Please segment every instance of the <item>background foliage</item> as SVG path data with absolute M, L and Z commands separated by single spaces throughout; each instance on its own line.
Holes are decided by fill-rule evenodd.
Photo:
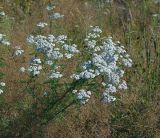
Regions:
M 108 4 L 102 1 L 94 0 L 54 0 L 50 2 L 56 5 L 56 10 L 59 11 L 65 15 L 65 19 L 54 23 L 53 22 L 54 32 L 58 33 L 61 32 L 65 33 L 79 44 L 79 48 L 85 53 L 85 48 L 82 40 L 86 36 L 87 28 L 91 25 L 99 25 L 102 29 L 103 27 L 104 35 L 112 35 L 114 40 L 119 40 L 122 42 L 134 61 L 134 66 L 127 74 L 126 80 L 128 80 L 129 90 L 123 93 L 118 93 L 119 100 L 111 104 L 104 105 L 94 97 L 87 105 L 80 107 L 71 107 L 61 114 L 60 113 L 56 119 L 50 119 L 50 115 L 52 115 L 55 110 L 51 110 L 45 114 L 41 110 L 42 108 L 37 99 L 32 97 L 28 94 L 29 90 L 25 90 L 25 84 L 22 82 L 28 78 L 24 75 L 22 76 L 17 70 L 17 66 L 23 66 L 24 63 L 28 61 L 29 55 L 26 54 L 23 58 L 11 58 L 10 51 L 4 47 L 0 47 L 0 62 L 0 66 L 6 63 L 0 71 L 6 75 L 3 78 L 7 84 L 6 93 L 4 93 L 0 103 L 1 114 L 0 115 L 0 137 L 6 138 L 15 137 L 22 137 L 26 138 L 33 137 L 58 138 L 62 137 L 75 138 L 100 138 L 156 138 L 160 137 L 160 83 L 160 5 L 151 0 L 136 0 L 132 1 L 114 0 L 113 4 Z M 0 21 L 0 28 L 9 38 L 14 45 L 12 46 L 21 45 L 26 52 L 26 53 L 30 53 L 31 49 L 26 46 L 25 39 L 28 34 L 35 31 L 33 26 L 37 24 L 40 20 L 47 20 L 47 15 L 45 8 L 49 1 L 45 0 L 40 1 L 38 0 L 18 0 L 8 1 L 4 0 L 0 2 L 1 7 L 0 8 L 5 11 L 8 17 Z M 77 62 L 73 60 L 71 64 L 65 70 L 69 72 Z M 58 109 L 66 105 L 56 105 Z M 56 82 L 52 82 L 52 87 L 54 91 L 54 86 Z M 44 31 L 49 32 L 49 27 Z

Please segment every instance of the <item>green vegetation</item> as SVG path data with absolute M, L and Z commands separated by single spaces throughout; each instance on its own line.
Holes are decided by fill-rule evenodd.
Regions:
M 160 3 L 155 3 L 154 0 L 125 0 L 114 0 L 110 3 L 100 0 L 41 0 L 19 0 L 7 1 L 3 0 L 0 4 L 0 12 L 5 10 L 6 16 L 0 16 L 0 34 L 5 34 L 7 40 L 11 41 L 11 46 L 5 46 L 0 43 L 0 82 L 5 82 L 6 84 L 4 91 L 0 96 L 0 137 L 5 138 L 64 138 L 62 137 L 71 138 L 160 138 Z M 100 76 L 96 77 L 94 81 L 85 79 L 78 81 L 67 78 L 75 72 L 81 72 L 81 64 L 85 61 L 91 58 L 92 52 L 89 53 L 84 41 L 91 25 L 100 27 L 103 31 L 99 40 L 98 45 L 103 40 L 105 40 L 105 36 L 112 36 L 114 41 L 119 40 L 123 45 L 133 61 L 133 66 L 129 69 L 125 69 L 125 79 L 128 85 L 128 89 L 124 91 L 113 94 L 117 100 L 110 103 L 103 103 L 101 97 L 103 88 L 99 86 L 104 78 Z M 28 75 L 19 71 L 20 67 L 29 67 L 29 61 L 33 55 L 42 59 L 42 64 L 44 64 L 47 57 L 42 54 L 35 51 L 36 46 L 34 44 L 30 45 L 26 43 L 26 39 L 31 33 L 35 36 L 40 34 L 46 36 L 52 32 L 56 36 L 66 34 L 68 37 L 67 43 L 71 45 L 74 43 L 78 45 L 78 49 L 81 53 L 77 55 L 72 59 L 55 60 L 55 63 L 50 67 L 53 69 L 57 68 L 53 65 L 60 65 L 61 71 L 64 75 L 64 79 L 54 79 L 46 81 L 46 74 L 50 68 L 43 69 L 41 76 Z M 90 90 L 94 93 L 90 100 L 87 104 L 83 105 L 79 103 L 72 91 L 76 89 L 81 89 L 82 87 Z M 48 4 L 55 4 L 55 10 L 65 17 L 57 20 L 50 20 L 51 13 L 46 10 Z M 14 56 L 15 46 L 19 46 L 25 51 L 23 57 L 18 57 Z M 36 28 L 37 23 L 45 21 L 48 25 L 43 29 Z

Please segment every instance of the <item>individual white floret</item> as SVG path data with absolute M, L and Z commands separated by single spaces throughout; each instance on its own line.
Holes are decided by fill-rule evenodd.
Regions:
M 108 85 L 104 82 L 100 83 L 104 86 Z
M 53 65 L 53 61 L 49 60 L 48 60 L 44 63 L 49 65 L 51 65 L 49 66 Z
M 36 41 L 34 41 L 34 36 L 33 35 L 29 35 L 26 40 L 27 40 L 27 43 L 32 44 Z
M 77 45 L 73 44 L 74 45 L 70 45 L 64 44 L 62 47 L 67 51 L 71 53 L 79 53 L 79 50 L 77 50 Z
M 73 90 L 72 93 L 76 94 L 78 91 L 79 90 Z
M 86 43 L 87 47 L 91 49 L 95 48 L 96 44 L 96 41 L 94 40 L 90 40 L 92 41 L 86 41 Z
M 152 17 L 156 17 L 157 18 L 158 17 L 159 19 L 160 15 L 160 14 L 156 13 L 152 14 Z
M 19 72 L 25 72 L 26 69 L 23 67 L 22 66 L 19 70 L 21 71 Z
M 32 61 L 32 62 L 37 64 L 41 64 L 41 59 L 39 58 L 34 58 Z
M 108 84 L 106 89 L 105 92 L 106 93 L 115 93 L 117 91 L 116 87 L 111 84 Z
M 51 72 L 51 73 L 49 77 L 51 79 L 57 78 L 56 79 L 63 77 L 63 76 L 60 72 L 56 72 L 55 71 Z
M 101 51 L 101 50 L 100 46 L 96 46 L 94 50 L 94 52 L 96 52 Z
M 58 51 L 53 51 L 55 50 L 49 52 L 48 50 L 47 57 L 50 59 L 58 59 L 63 58 L 63 54 Z
M 3 92 L 2 88 L 1 90 L 0 88 L 0 94 L 4 93 Z
M 0 85 L 3 87 L 7 85 L 3 82 L 0 82 Z
M 91 72 L 87 70 L 85 70 L 85 71 L 80 73 L 80 78 L 88 79 L 92 79 L 96 77 L 97 76 L 93 73 L 95 72 Z
M 122 60 L 124 65 L 127 67 L 132 67 L 132 60 L 130 59 L 123 58 Z
M 79 100 L 81 104 L 84 104 L 88 102 L 91 96 L 91 91 L 87 91 L 83 89 L 82 89 L 77 92 L 76 93 L 78 101 Z
M 52 43 L 57 41 L 56 40 L 56 39 L 54 35 L 50 34 L 49 36 L 48 34 L 48 41 Z
M 24 50 L 19 47 L 16 47 L 15 54 L 17 56 L 19 56 L 23 54 L 24 52 Z
M 102 30 L 98 27 L 100 26 L 96 26 L 93 28 L 93 32 L 98 33 L 102 33 Z
M 108 77 L 108 81 L 114 85 L 118 85 L 120 81 L 120 77 L 118 73 L 117 75 L 117 72 L 113 72 L 109 74 Z
M 67 41 L 67 36 L 65 35 L 60 35 L 56 38 L 57 42 L 57 43 L 64 44 L 65 44 L 66 39 Z
M 48 92 L 46 90 L 43 94 L 43 96 L 48 96 Z
M 32 73 L 33 76 L 39 75 L 40 74 L 40 70 L 42 70 L 42 66 L 40 65 L 41 63 L 41 59 L 39 58 L 32 58 L 30 62 L 30 67 L 29 65 L 28 71 Z
M 117 87 L 121 90 L 125 90 L 128 89 L 127 84 L 125 80 L 121 81 L 123 82 Z
M 11 44 L 9 41 L 5 40 L 3 40 L 2 43 L 3 45 L 10 46 Z
M 40 22 L 36 25 L 39 27 L 43 28 L 47 26 L 48 24 L 44 22 Z
M 55 19 L 59 19 L 64 17 L 65 16 L 57 12 L 54 13 L 49 17 Z
M 10 46 L 12 44 L 6 39 L 6 35 L 2 34 L 0 34 L 0 44 L 7 45 L 5 46 Z
M 65 53 L 65 57 L 68 59 L 69 59 L 74 55 L 66 53 Z
M 1 13 L 0 11 L 0 16 L 5 16 L 6 15 L 4 11 L 2 11 Z
M 40 72 L 41 66 L 37 65 L 32 65 L 34 66 L 30 66 L 28 69 L 28 71 L 32 73 L 34 77 L 35 76 L 40 74 Z
M 112 102 L 116 100 L 116 98 L 108 93 L 104 92 L 103 95 L 103 101 L 104 103 L 108 103 Z
M 39 75 L 40 73 L 40 71 L 36 69 L 32 71 L 33 76 Z

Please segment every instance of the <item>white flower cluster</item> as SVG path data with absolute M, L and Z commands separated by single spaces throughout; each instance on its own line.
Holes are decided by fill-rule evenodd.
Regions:
M 85 42 L 86 46 L 90 49 L 92 49 L 96 50 L 97 49 L 98 51 L 97 43 L 97 39 L 101 36 L 99 35 L 103 32 L 102 31 L 97 25 L 96 27 L 90 26 L 92 29 L 90 33 L 88 33 L 88 35 L 86 37 Z
M 0 44 L 7 45 L 5 46 L 10 46 L 10 42 L 6 39 L 6 35 L 2 34 L 0 34 Z
M 59 67 L 55 66 L 54 60 L 57 60 L 62 58 L 65 57 L 68 59 L 72 57 L 74 54 L 80 52 L 77 50 L 77 46 L 75 44 L 71 45 L 68 45 L 67 42 L 67 36 L 63 35 L 59 35 L 58 37 L 54 37 L 56 36 L 49 34 L 51 35 L 46 36 L 38 35 L 37 36 L 29 35 L 27 38 L 27 42 L 30 44 L 35 46 L 35 49 L 37 53 L 41 53 L 44 54 L 45 59 L 44 63 L 51 66 L 52 67 L 52 69 L 49 74 L 49 77 L 47 77 L 51 79 L 55 78 L 57 79 L 62 77 L 63 75 L 56 69 Z M 30 65 L 28 69 L 29 73 L 30 72 L 35 76 L 40 74 L 40 70 L 42 69 L 41 60 L 36 58 L 32 58 L 34 59 L 31 59 Z M 46 9 L 52 13 L 54 17 L 55 18 L 57 19 L 62 17 L 63 16 L 58 13 L 54 13 L 52 10 L 56 7 L 49 4 Z M 17 48 L 16 52 L 15 50 L 15 55 L 20 55 L 25 51 L 20 48 Z M 43 28 L 48 25 L 47 23 L 43 22 L 39 22 L 37 25 L 38 27 Z M 20 70 L 20 72 L 24 72 L 27 70 L 23 67 L 21 67 Z M 52 66 L 53 64 L 54 66 L 53 68 Z
M 122 80 L 123 74 L 124 76 L 124 71 L 122 68 L 123 66 L 130 67 L 132 66 L 132 61 L 126 51 L 125 51 L 123 46 L 121 46 L 119 42 L 115 43 L 113 42 L 111 37 L 109 37 L 102 42 L 101 43 L 97 40 L 100 36 L 101 30 L 98 26 L 94 28 L 93 27 L 91 33 L 88 34 L 85 40 L 86 44 L 91 52 L 92 57 L 82 65 L 82 70 L 83 71 L 78 74 L 74 74 L 70 77 L 77 80 L 82 79 L 92 79 L 99 75 L 103 76 L 104 79 L 105 77 L 105 82 L 103 82 L 103 87 L 104 85 L 107 89 L 103 92 L 103 96 L 104 102 L 110 102 L 115 100 L 115 99 L 112 95 L 112 93 L 114 93 L 119 89 L 127 89 L 127 85 L 125 81 L 126 80 Z
M 121 84 L 119 84 L 118 89 L 123 90 L 124 90 L 128 89 L 127 84 L 125 80 L 122 80 Z
M 1 11 L 0 14 L 0 16 L 5 16 L 6 15 L 4 11 Z
M 39 58 L 35 58 L 35 57 L 31 59 L 29 68 L 28 69 L 29 72 L 32 73 L 33 76 L 39 75 L 40 73 L 41 68 L 42 70 L 41 59 Z M 22 73 L 23 72 L 23 68 L 21 68 Z
M 43 53 L 45 55 L 45 59 L 46 58 L 44 63 L 51 66 L 52 65 L 54 64 L 54 60 L 57 60 L 62 58 L 65 57 L 68 59 L 75 55 L 73 54 L 79 53 L 79 50 L 77 50 L 77 45 L 74 44 L 72 45 L 67 44 L 67 36 L 65 35 L 60 35 L 56 37 L 55 36 L 50 34 L 51 35 L 45 36 L 39 35 L 35 36 L 35 37 L 31 35 L 27 38 L 27 42 L 30 44 L 35 46 L 37 52 L 39 53 Z M 55 70 L 58 69 L 54 67 L 49 74 L 50 74 L 49 77 L 50 79 L 57 78 L 61 78 L 63 75 L 59 72 Z
M 61 66 L 54 65 L 54 68 L 50 71 L 49 76 L 50 79 L 55 79 L 53 78 L 58 79 L 64 76 L 58 71 L 57 71 L 60 67 Z
M 69 58 L 73 56 L 74 54 L 79 53 L 79 50 L 77 50 L 77 45 L 74 44 L 72 45 L 67 44 L 67 36 L 63 35 L 61 35 L 57 37 L 56 37 L 53 35 L 49 35 L 46 37 L 47 36 L 38 35 L 35 37 L 30 35 L 27 39 L 27 41 L 28 43 L 36 46 L 36 51 L 39 52 L 40 52 L 46 55 L 48 60 L 51 61 L 49 60 L 59 59 L 65 56 L 67 58 Z M 66 53 L 63 52 L 65 51 Z
M 59 19 L 64 17 L 65 16 L 59 13 L 60 12 L 55 12 L 52 10 L 56 7 L 50 4 L 45 8 L 51 13 L 49 13 L 49 17 L 52 19 Z
M 60 12 L 57 12 L 53 13 L 50 17 L 50 18 L 55 19 L 59 19 L 64 17 L 65 16 L 59 13 Z
M 20 46 L 19 48 L 18 46 L 14 48 L 16 49 L 14 55 L 19 56 L 23 54 L 24 52 L 24 51 Z
M 39 22 L 37 25 L 37 27 L 43 28 L 48 25 L 47 23 L 43 22 Z
M 156 13 L 152 14 L 152 17 L 158 17 L 159 19 L 160 15 L 160 14 Z
M 53 70 L 50 74 L 49 78 L 52 79 L 56 78 L 57 79 L 63 77 L 63 76 L 60 72 L 56 71 Z
M 102 94 L 104 101 L 104 102 L 109 103 L 115 101 L 117 99 L 113 96 L 109 94 L 111 93 L 106 92 L 103 92 L 103 96 Z
M 3 90 L 3 86 L 4 88 L 6 84 L 4 82 L 0 82 L 0 93 L 1 95 L 4 91 Z
M 87 91 L 83 89 L 78 90 L 80 91 L 76 90 L 71 91 L 75 94 L 76 94 L 77 98 L 80 102 L 82 104 L 86 104 L 89 100 L 91 96 L 91 91 Z

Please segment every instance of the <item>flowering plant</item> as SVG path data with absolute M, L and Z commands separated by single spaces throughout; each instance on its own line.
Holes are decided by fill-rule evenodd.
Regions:
M 19 67 L 19 71 L 28 74 L 29 79 L 27 81 L 23 81 L 26 85 L 24 91 L 31 95 L 34 101 L 31 107 L 35 110 L 40 110 L 41 114 L 45 117 L 45 121 L 52 119 L 58 115 L 63 113 L 67 108 L 73 105 L 83 105 L 87 103 L 94 93 L 98 94 L 101 98 L 104 103 L 112 102 L 116 100 L 116 96 L 113 95 L 119 90 L 127 89 L 127 83 L 123 78 L 125 71 L 125 67 L 132 67 L 132 61 L 130 57 L 127 53 L 123 46 L 118 41 L 117 43 L 113 42 L 112 37 L 101 37 L 102 31 L 98 26 L 92 27 L 91 25 L 90 30 L 83 41 L 85 47 L 84 51 L 79 51 L 80 47 L 76 44 L 64 34 L 48 34 L 42 33 L 44 28 L 48 27 L 48 23 L 43 22 L 39 22 L 36 26 L 39 28 L 38 32 L 33 35 L 31 33 L 26 39 L 27 43 L 31 48 L 32 50 L 30 59 L 24 67 Z M 74 63 L 80 59 L 81 64 L 80 63 L 76 69 L 75 73 L 65 71 L 65 65 L 70 64 L 70 62 Z M 55 7 L 50 5 L 46 8 L 50 14 L 48 15 L 53 14 L 54 19 L 58 19 L 63 16 L 52 11 Z M 25 51 L 19 46 L 17 46 L 13 55 L 16 56 L 21 56 Z M 5 39 L 5 35 L 0 34 L 0 43 L 8 45 L 11 44 Z M 5 86 L 3 82 L 0 85 L 0 89 Z M 74 55 L 76 57 L 73 61 Z M 85 57 L 81 59 L 80 56 Z M 49 20 L 53 20 L 50 17 Z
M 31 78 L 27 83 L 27 88 L 26 88 L 31 95 L 38 100 L 39 104 L 42 104 L 42 111 L 48 119 L 52 119 L 59 114 L 64 112 L 67 108 L 78 103 L 78 105 L 83 105 L 87 103 L 91 97 L 94 92 L 98 93 L 98 89 L 103 90 L 98 94 L 102 96 L 102 101 L 105 103 L 116 101 L 116 97 L 114 95 L 118 90 L 127 89 L 127 84 L 125 80 L 123 80 L 124 72 L 123 67 L 132 67 L 132 61 L 127 53 L 124 49 L 124 46 L 121 46 L 119 42 L 115 43 L 113 42 L 111 37 L 106 38 L 101 36 L 102 30 L 98 26 L 92 27 L 84 40 L 85 47 L 85 53 L 87 60 L 83 61 L 82 68 L 80 64 L 80 69 L 70 75 L 63 74 L 65 67 L 63 67 L 62 62 L 64 61 L 70 63 L 66 60 L 72 59 L 75 54 L 80 54 L 84 53 L 76 49 L 79 47 L 75 44 L 71 44 L 70 40 L 68 40 L 66 35 L 58 35 L 50 34 L 46 36 L 44 35 L 35 35 L 37 36 L 29 35 L 27 38 L 27 43 L 32 46 L 33 50 L 34 50 L 33 55 L 29 62 L 29 66 L 25 68 L 24 66 L 19 69 L 23 72 L 30 72 Z M 36 90 L 40 85 L 41 94 Z M 44 78 L 41 81 L 41 76 Z

